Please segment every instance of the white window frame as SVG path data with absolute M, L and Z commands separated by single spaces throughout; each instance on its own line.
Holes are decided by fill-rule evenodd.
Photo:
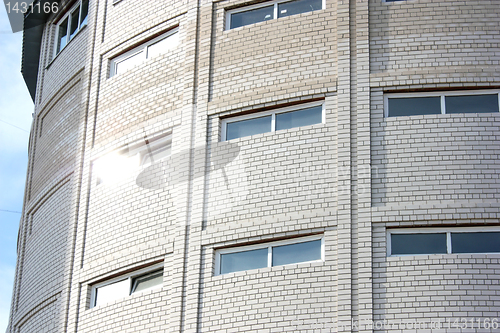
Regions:
M 317 262 L 321 262 L 325 261 L 325 253 L 324 234 L 319 234 L 315 235 L 294 238 L 278 241 L 262 243 L 251 245 L 227 248 L 223 249 L 216 250 L 215 257 L 215 275 L 225 275 L 235 273 L 235 272 L 221 274 L 220 270 L 221 260 L 221 255 L 226 254 L 249 251 L 249 250 L 268 249 L 267 262 L 267 268 L 272 267 L 293 265 L 305 263 Z M 272 248 L 277 246 L 298 244 L 305 242 L 314 241 L 317 240 L 321 240 L 321 259 L 314 260 L 310 261 L 292 263 L 284 265 L 272 265 Z M 244 271 L 250 271 L 248 270 L 241 270 Z M 249 269 L 252 270 L 257 270 L 255 269 Z
M 109 60 L 110 66 L 109 78 L 110 78 L 116 75 L 116 68 L 119 63 L 131 57 L 140 53 L 143 53 L 143 57 L 142 62 L 144 62 L 149 59 L 147 49 L 148 51 L 148 47 L 179 32 L 179 27 L 174 27 L 176 28 L 171 29 L 165 33 L 136 47 L 135 48 Z
M 320 100 L 322 101 L 311 102 L 292 106 L 275 109 L 267 111 L 259 112 L 237 116 L 225 118 L 221 120 L 221 141 L 227 141 L 226 136 L 227 128 L 227 124 L 243 120 L 258 118 L 271 115 L 272 116 L 271 125 L 271 132 L 276 132 L 276 114 L 286 113 L 293 111 L 298 111 L 309 108 L 321 105 L 322 107 L 322 119 L 321 123 L 324 124 L 326 121 L 325 109 L 325 105 L 324 100 Z M 306 125 L 304 126 L 311 126 L 316 124 Z
M 233 30 L 230 28 L 231 22 L 231 15 L 234 14 L 252 10 L 255 9 L 266 7 L 273 5 L 274 7 L 273 16 L 272 20 L 278 19 L 278 4 L 294 1 L 295 0 L 276 0 L 272 1 L 268 1 L 252 5 L 240 7 L 230 10 L 226 11 L 225 20 L 226 18 L 225 26 L 225 30 Z M 324 10 L 326 7 L 326 0 L 322 0 L 322 6 L 321 10 Z
M 82 4 L 84 0 L 78 0 L 72 8 L 60 19 L 56 25 L 55 37 L 54 50 L 54 57 L 58 55 L 69 43 L 72 39 L 76 37 L 78 34 L 88 23 L 82 26 L 81 24 Z M 67 35 L 67 39 L 66 43 L 59 51 L 57 50 L 59 41 L 59 33 L 60 25 L 68 18 Z M 79 18 L 78 27 L 73 38 L 70 38 L 71 20 L 71 14 L 75 11 L 78 6 L 79 8 Z M 90 10 L 90 0 L 89 1 L 89 9 L 87 13 L 87 21 Z
M 387 255 L 389 257 L 402 257 L 422 255 L 434 255 L 432 254 L 391 254 L 392 249 L 391 236 L 393 234 L 414 234 L 437 233 L 446 233 L 446 238 L 447 254 L 454 254 L 456 255 L 460 253 L 452 253 L 451 233 L 461 233 L 468 232 L 472 233 L 481 232 L 500 232 L 500 227 L 490 226 L 483 227 L 467 227 L 445 228 L 410 228 L 386 229 Z M 480 253 L 483 254 L 500 254 L 500 253 L 496 252 L 491 253 Z M 470 253 L 473 254 L 480 254 L 478 253 Z
M 490 95 L 497 94 L 498 98 L 499 109 L 500 111 L 500 90 L 494 89 L 483 89 L 479 90 L 465 90 L 449 91 L 431 92 L 399 93 L 392 93 L 384 94 L 384 118 L 393 118 L 389 116 L 389 99 L 392 98 L 430 97 L 439 96 L 441 105 L 441 114 L 446 114 L 446 110 L 445 99 L 446 96 L 459 96 L 482 95 L 486 94 Z
M 150 290 L 162 288 L 163 283 L 157 286 L 152 287 L 144 290 L 132 293 L 133 282 L 135 278 L 147 275 L 164 268 L 164 263 L 162 262 L 157 264 L 125 274 L 107 280 L 99 283 L 93 284 L 91 287 L 91 297 L 90 308 L 98 307 L 103 305 L 96 306 L 97 289 L 111 284 L 125 280 L 129 280 L 129 293 L 128 297 L 134 294 L 140 294 Z

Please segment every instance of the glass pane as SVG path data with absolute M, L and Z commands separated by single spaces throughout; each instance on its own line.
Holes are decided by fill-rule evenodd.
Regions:
M 68 18 L 67 18 L 59 25 L 58 32 L 58 41 L 57 52 L 59 52 L 67 43 L 67 34 L 68 22 Z
M 495 112 L 499 112 L 498 94 L 486 94 L 484 95 L 478 95 L 456 96 L 445 96 L 446 113 L 480 113 Z
M 133 280 L 133 284 L 132 293 L 143 291 L 148 289 L 152 289 L 152 288 L 161 286 L 163 282 L 163 270 L 160 270 L 150 274 L 148 274 L 145 276 L 138 277 Z
M 227 123 L 226 131 L 227 130 L 226 136 L 226 140 L 248 136 L 272 131 L 271 130 L 271 126 L 272 116 L 267 116 L 245 120 Z
M 447 248 L 446 233 L 424 233 L 422 234 L 391 234 L 391 255 L 429 254 L 447 254 Z
M 389 108 L 389 117 L 398 116 L 426 115 L 429 114 L 441 114 L 440 96 L 434 97 L 422 97 L 400 98 L 388 98 Z
M 276 114 L 276 130 L 286 129 L 303 126 L 320 123 L 322 122 L 322 106 L 321 105 L 310 108 L 296 111 L 295 111 L 278 114 Z
M 452 247 L 452 253 L 500 253 L 500 232 L 470 232 L 468 233 L 451 233 Z
M 322 0 L 297 0 L 278 4 L 278 17 L 283 17 L 322 9 Z
M 147 57 L 148 59 L 157 56 L 166 52 L 174 48 L 178 45 L 179 38 L 179 34 L 177 32 L 149 46 L 148 47 L 148 52 Z
M 274 11 L 274 5 L 255 9 L 237 13 L 231 14 L 231 22 L 230 27 L 231 29 L 251 24 L 268 20 L 273 19 Z
M 260 249 L 224 254 L 220 255 L 220 273 L 224 274 L 232 272 L 247 270 L 260 268 L 267 267 L 268 248 Z
M 82 3 L 81 18 L 80 17 L 81 24 L 80 22 L 80 27 L 82 27 L 87 24 L 88 16 L 88 12 L 89 2 L 88 0 L 84 0 Z
M 114 74 L 120 74 L 130 69 L 143 61 L 144 59 L 143 51 L 140 51 L 140 52 L 133 55 L 127 58 L 116 63 L 115 72 Z
M 73 38 L 76 33 L 77 33 L 79 25 L 79 6 L 75 11 L 71 13 L 71 18 L 70 23 L 71 21 L 70 34 L 70 39 Z
M 312 241 L 273 247 L 272 252 L 273 257 L 272 260 L 272 264 L 273 266 L 317 260 L 321 259 L 321 239 Z
M 96 292 L 95 305 L 96 306 L 110 302 L 117 299 L 125 297 L 129 295 L 129 281 L 130 280 L 126 279 L 121 281 L 110 284 L 97 288 Z

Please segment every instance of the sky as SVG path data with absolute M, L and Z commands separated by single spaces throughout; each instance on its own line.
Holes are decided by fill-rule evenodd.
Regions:
M 0 139 L 0 278 L 0 333 L 5 332 L 8 322 L 16 261 L 17 236 L 22 207 L 28 159 L 27 149 L 34 106 L 21 74 L 22 32 L 12 33 L 6 12 L 5 7 L 0 3 Z

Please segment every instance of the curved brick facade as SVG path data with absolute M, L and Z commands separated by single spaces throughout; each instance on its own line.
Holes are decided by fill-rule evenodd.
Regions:
M 90 0 L 88 20 L 57 55 L 57 27 L 80 1 L 61 1 L 59 13 L 48 16 L 38 49 L 24 51 L 40 53 L 25 200 L 18 245 L 18 259 L 8 332 L 389 332 L 412 331 L 403 323 L 414 322 L 426 329 L 434 321 L 445 331 L 456 331 L 455 320 L 483 325 L 500 316 L 500 253 L 390 255 L 389 231 L 405 228 L 450 233 L 458 230 L 500 232 L 500 112 L 419 115 L 392 117 L 386 111 L 390 94 L 428 95 L 448 94 L 500 94 L 500 7 L 494 0 L 460 1 L 324 0 L 321 9 L 226 30 L 226 22 L 233 11 L 267 2 L 235 0 L 170 1 Z M 319 234 L 323 243 L 321 260 L 248 270 L 218 275 L 219 250 L 291 240 Z M 301 107 L 305 102 L 323 106 L 322 122 L 224 141 L 225 120 L 255 113 L 269 114 Z M 157 141 L 170 148 L 168 157 L 133 169 L 112 183 L 100 178 L 96 165 L 114 152 L 141 152 L 146 158 Z M 163 283 L 156 288 L 94 306 L 100 287 L 147 270 L 163 266 Z M 116 61 L 143 48 L 162 36 L 176 31 L 180 42 L 157 56 L 147 58 L 125 72 L 114 75 Z M 116 173 L 128 167 L 124 164 L 115 165 Z

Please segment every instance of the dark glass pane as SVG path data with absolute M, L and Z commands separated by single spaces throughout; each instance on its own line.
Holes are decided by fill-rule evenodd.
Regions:
M 59 52 L 67 43 L 67 32 L 68 24 L 68 20 L 67 18 L 59 25 L 58 32 L 58 41 L 57 52 Z
M 78 30 L 79 24 L 79 6 L 75 11 L 71 13 L 71 19 L 70 36 L 70 40 L 75 35 Z
M 389 98 L 388 101 L 389 105 L 389 109 L 388 116 L 392 117 L 399 116 L 425 115 L 430 114 L 441 114 L 440 96 L 435 97 L 421 97 L 399 98 Z
M 322 9 L 322 0 L 297 0 L 278 4 L 278 17 L 283 17 Z
M 88 16 L 88 12 L 89 2 L 88 0 L 84 0 L 82 3 L 82 7 L 80 21 L 80 27 L 82 27 L 87 24 Z
M 276 114 L 276 130 L 286 129 L 314 124 L 321 123 L 322 121 L 322 105 L 310 108 L 296 111 L 295 111 L 278 114 Z
M 274 6 L 269 6 L 237 13 L 231 14 L 231 22 L 230 27 L 231 29 L 255 23 L 264 21 L 269 20 L 273 18 L 274 10 Z
M 471 232 L 467 233 L 451 233 L 452 249 L 452 253 L 500 253 L 500 232 Z
M 283 265 L 293 263 L 303 262 L 321 259 L 321 240 L 312 241 L 273 247 L 272 252 L 272 266 Z
M 248 136 L 272 131 L 271 130 L 271 126 L 272 116 L 267 116 L 245 120 L 228 123 L 226 129 L 227 131 L 226 136 L 226 140 Z
M 486 94 L 484 95 L 478 95 L 456 96 L 445 96 L 446 113 L 480 113 L 495 112 L 499 112 L 498 94 Z
M 391 234 L 391 255 L 429 254 L 443 254 L 447 253 L 447 246 L 446 233 L 424 233 L 422 234 Z
M 233 272 L 267 267 L 268 248 L 260 249 L 224 254 L 220 255 L 220 273 L 223 274 Z

